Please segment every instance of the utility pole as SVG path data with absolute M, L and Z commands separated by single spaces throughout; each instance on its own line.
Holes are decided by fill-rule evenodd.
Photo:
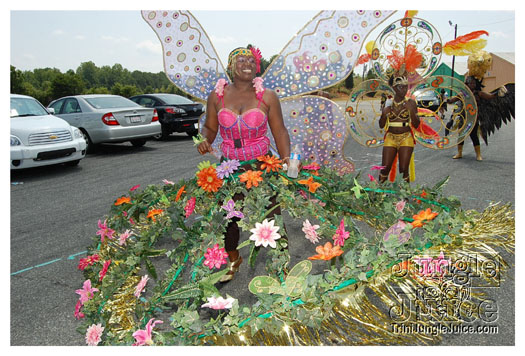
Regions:
M 451 21 L 449 19 L 449 24 L 450 26 L 454 26 L 454 36 L 454 40 L 456 40 L 457 34 L 457 24 L 455 24 L 453 25 Z M 454 72 L 455 60 L 455 56 L 454 54 L 452 60 L 451 77 L 454 78 Z M 449 97 L 453 96 L 452 95 L 452 89 L 450 89 Z M 454 82 L 450 83 L 453 84 L 453 83 Z

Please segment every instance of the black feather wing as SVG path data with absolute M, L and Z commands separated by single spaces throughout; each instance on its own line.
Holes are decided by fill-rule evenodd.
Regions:
M 496 131 L 500 129 L 503 123 L 507 124 L 515 115 L 515 83 L 510 83 L 505 85 L 507 92 L 503 97 L 497 96 L 499 88 L 492 91 L 491 94 L 495 94 L 497 98 L 489 100 L 480 98 L 478 105 L 478 118 L 482 136 L 482 138 L 488 146 L 488 137 Z

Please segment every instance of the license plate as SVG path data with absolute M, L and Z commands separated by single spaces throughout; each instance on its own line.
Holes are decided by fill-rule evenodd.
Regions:
M 141 116 L 132 116 L 134 117 L 130 117 L 130 122 L 133 123 L 137 123 L 142 121 L 140 117 Z

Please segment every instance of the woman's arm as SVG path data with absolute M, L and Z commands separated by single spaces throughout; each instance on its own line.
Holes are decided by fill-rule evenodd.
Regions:
M 385 127 L 386 123 L 386 115 L 388 110 L 391 110 L 390 107 L 387 107 L 383 108 L 381 116 L 379 122 L 379 126 L 382 130 Z
M 280 102 L 275 92 L 267 89 L 262 97 L 268 108 L 268 122 L 277 147 L 278 152 L 281 159 L 288 163 L 290 155 L 290 141 L 289 134 L 284 124 Z
M 217 101 L 217 97 L 215 92 L 212 92 L 209 96 L 207 101 L 206 116 L 206 120 L 203 128 L 202 129 L 202 136 L 207 140 L 200 143 L 197 148 L 199 153 L 202 155 L 208 153 L 208 152 L 212 153 L 213 149 L 211 145 L 215 139 L 218 131 L 218 121 L 216 105 Z
M 418 128 L 420 124 L 420 120 L 418 115 L 417 114 L 417 106 L 416 102 L 412 99 L 410 99 L 407 103 L 408 108 L 409 110 L 412 128 L 413 127 L 417 129 Z

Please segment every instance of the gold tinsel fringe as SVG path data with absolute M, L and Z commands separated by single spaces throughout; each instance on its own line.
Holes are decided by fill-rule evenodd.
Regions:
M 441 293 L 449 299 L 444 301 L 447 307 L 454 307 L 453 302 L 459 300 L 479 301 L 484 295 L 479 289 L 466 291 L 451 280 L 424 278 L 410 270 L 402 277 L 398 277 L 395 265 L 392 270 L 381 273 L 368 283 L 361 282 L 334 293 L 339 299 L 328 317 L 323 320 L 319 329 L 294 324 L 287 326 L 277 335 L 261 330 L 251 336 L 250 327 L 246 327 L 234 335 L 214 336 L 203 339 L 204 343 L 215 345 L 335 345 L 422 345 L 433 344 L 441 340 L 441 334 L 433 335 L 418 332 L 412 333 L 395 333 L 392 328 L 392 319 L 388 314 L 389 310 L 402 307 L 403 299 L 402 295 L 411 297 L 422 310 L 429 313 L 426 320 L 417 320 L 418 324 L 425 328 L 435 326 L 439 321 L 439 315 L 433 315 L 431 309 L 426 307 L 424 297 L 420 296 L 422 289 Z M 472 224 L 465 224 L 459 235 L 453 237 L 462 241 L 460 246 L 452 244 L 433 247 L 423 253 L 430 255 L 442 252 L 449 258 L 463 271 L 476 271 L 486 284 L 495 285 L 499 281 L 493 276 L 503 274 L 509 266 L 495 249 L 503 249 L 510 254 L 514 253 L 515 239 L 514 213 L 510 204 L 502 205 L 492 204 L 479 215 L 475 217 Z M 487 275 L 478 268 L 492 262 L 494 267 Z M 461 322 L 459 315 L 447 315 L 447 322 Z M 365 287 L 374 293 L 370 296 L 365 294 Z M 465 309 L 465 313 L 473 312 Z

